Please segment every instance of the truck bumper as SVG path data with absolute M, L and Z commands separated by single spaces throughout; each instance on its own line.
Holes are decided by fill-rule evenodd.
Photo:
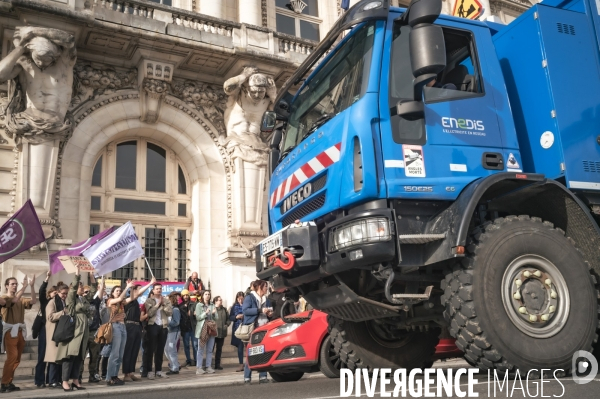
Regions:
M 256 249 L 256 262 L 257 278 L 264 279 L 274 277 L 275 289 L 284 288 L 289 288 L 320 279 L 324 276 L 363 266 L 386 262 L 396 259 L 398 254 L 393 210 L 385 208 L 350 214 L 327 224 L 320 232 L 315 225 L 300 226 L 282 231 L 282 247 L 302 248 L 302 255 L 296 259 L 296 266 L 291 270 L 286 271 L 278 267 L 269 267 L 266 261 L 267 257 L 261 255 L 259 245 Z M 335 231 L 353 226 L 366 225 L 375 221 L 380 223 L 384 220 L 387 227 L 387 234 L 383 237 L 379 236 L 373 237 L 352 236 L 351 243 L 347 243 L 342 247 L 334 243 Z

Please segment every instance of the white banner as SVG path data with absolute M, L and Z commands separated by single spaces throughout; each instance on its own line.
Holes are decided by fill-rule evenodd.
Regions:
M 89 260 L 99 275 L 103 275 L 118 269 L 144 255 L 143 251 L 131 223 L 127 222 L 111 234 L 98 242 L 83 253 L 85 257 Z

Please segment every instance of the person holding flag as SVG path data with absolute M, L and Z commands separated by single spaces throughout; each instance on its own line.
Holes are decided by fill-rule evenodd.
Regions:
M 34 285 L 35 283 L 35 275 L 29 282 L 31 289 L 31 298 L 21 298 L 28 284 L 28 279 L 25 275 L 21 289 L 17 292 L 18 283 L 16 278 L 10 277 L 6 279 L 5 284 L 7 295 L 0 297 L 0 305 L 2 305 L 3 335 L 2 346 L 6 348 L 7 355 L 3 370 L 0 389 L 0 393 L 16 391 L 21 390 L 12 383 L 15 372 L 20 363 L 21 358 L 25 345 L 26 327 L 24 323 L 25 313 L 25 309 L 30 309 L 37 301 Z

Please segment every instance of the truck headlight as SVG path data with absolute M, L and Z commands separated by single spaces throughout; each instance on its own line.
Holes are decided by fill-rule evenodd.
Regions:
M 270 336 L 274 337 L 290 333 L 302 325 L 302 323 L 286 323 L 281 326 L 274 329 Z
M 386 241 L 391 238 L 390 231 L 389 222 L 387 218 L 367 218 L 350 222 L 332 229 L 329 234 L 330 250 L 335 251 L 352 246 L 371 242 Z

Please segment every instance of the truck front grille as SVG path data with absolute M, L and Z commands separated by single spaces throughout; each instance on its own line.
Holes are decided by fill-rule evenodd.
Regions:
M 288 213 L 288 215 L 283 218 L 282 223 L 282 227 L 285 227 L 291 224 L 305 216 L 321 208 L 325 203 L 326 195 L 324 191 L 313 198 L 310 199 L 292 211 Z

